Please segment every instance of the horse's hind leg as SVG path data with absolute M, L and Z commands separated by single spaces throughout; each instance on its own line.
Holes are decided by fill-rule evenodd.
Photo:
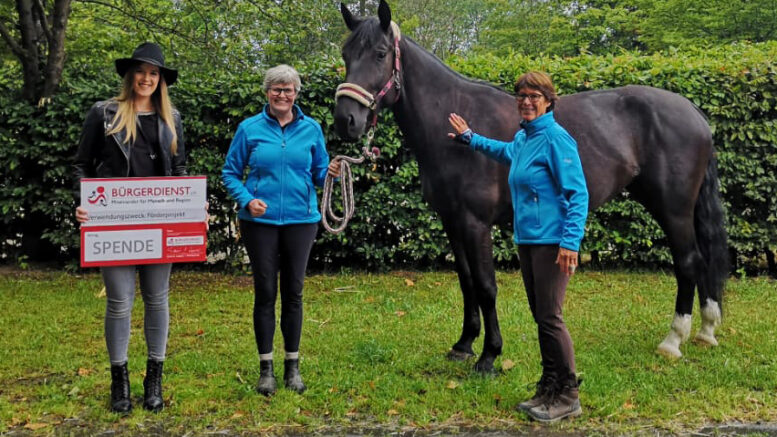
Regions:
M 707 271 L 710 267 L 705 259 L 698 276 L 698 289 L 700 310 L 702 321 L 700 329 L 695 336 L 695 340 L 712 346 L 717 346 L 718 344 L 715 334 L 715 329 L 720 325 L 722 317 L 720 302 L 716 301 L 714 297 L 713 290 L 714 285 L 710 283 L 710 275 Z
M 700 290 L 699 294 L 700 300 L 700 307 L 702 319 L 702 324 L 700 329 L 695 336 L 695 340 L 714 346 L 719 345 L 714 334 L 715 330 L 721 323 L 721 309 L 720 304 L 713 299 L 704 295 L 704 293 Z
M 701 328 L 696 336 L 696 340 L 714 346 L 718 344 L 714 334 L 715 329 L 721 322 L 721 306 L 725 283 L 729 270 L 727 240 L 724 224 L 725 220 L 718 187 L 716 162 L 714 158 L 708 163 L 704 181 L 702 184 L 696 204 L 695 216 L 696 239 L 704 260 L 698 282 L 698 288 L 702 322 Z
M 678 358 L 682 356 L 679 346 L 689 338 L 691 329 L 692 312 L 694 297 L 694 291 L 703 261 L 696 245 L 692 214 L 682 217 L 672 217 L 665 220 L 660 220 L 667 235 L 673 256 L 675 273 L 678 286 L 678 290 L 675 307 L 675 313 L 669 334 L 659 345 L 657 350 L 660 354 L 672 358 Z

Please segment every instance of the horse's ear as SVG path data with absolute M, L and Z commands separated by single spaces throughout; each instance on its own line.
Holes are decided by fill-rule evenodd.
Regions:
M 379 4 L 378 11 L 378 15 L 381 27 L 384 33 L 387 32 L 391 24 L 392 19 L 391 18 L 391 11 L 389 6 L 385 0 L 381 0 Z
M 344 3 L 340 2 L 340 9 L 346 25 L 351 32 L 356 28 L 358 24 L 358 20 L 354 17 Z

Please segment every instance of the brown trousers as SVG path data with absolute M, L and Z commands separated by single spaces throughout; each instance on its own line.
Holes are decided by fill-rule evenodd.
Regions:
M 574 377 L 576 369 L 573 343 L 563 319 L 562 309 L 569 277 L 561 271 L 559 265 L 555 263 L 559 247 L 558 245 L 519 245 L 520 266 L 526 290 L 530 308 L 538 329 L 539 344 L 542 358 L 543 374 L 549 374 L 554 376 L 556 380 L 563 381 Z

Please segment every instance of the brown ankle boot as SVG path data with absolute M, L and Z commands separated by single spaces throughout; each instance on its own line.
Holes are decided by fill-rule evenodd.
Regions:
M 557 384 L 554 391 L 550 395 L 543 404 L 533 408 L 528 411 L 529 416 L 535 420 L 546 423 L 553 422 L 569 417 L 574 417 L 582 414 L 582 410 L 579 400 L 579 385 L 580 381 L 575 377 L 571 377 L 559 385 Z
M 527 412 L 531 409 L 539 406 L 543 404 L 552 391 L 552 389 L 555 385 L 555 376 L 544 371 L 540 379 L 536 384 L 536 391 L 533 397 L 526 401 L 522 402 L 517 406 L 517 410 Z

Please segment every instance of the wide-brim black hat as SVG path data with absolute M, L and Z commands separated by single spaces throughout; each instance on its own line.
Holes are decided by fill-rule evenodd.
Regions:
M 119 75 L 123 77 L 132 66 L 138 63 L 143 62 L 159 67 L 160 71 L 164 78 L 167 85 L 171 85 L 176 82 L 178 75 L 178 71 L 166 66 L 163 52 L 160 46 L 149 41 L 138 46 L 134 51 L 131 58 L 121 58 L 115 60 L 116 69 Z

